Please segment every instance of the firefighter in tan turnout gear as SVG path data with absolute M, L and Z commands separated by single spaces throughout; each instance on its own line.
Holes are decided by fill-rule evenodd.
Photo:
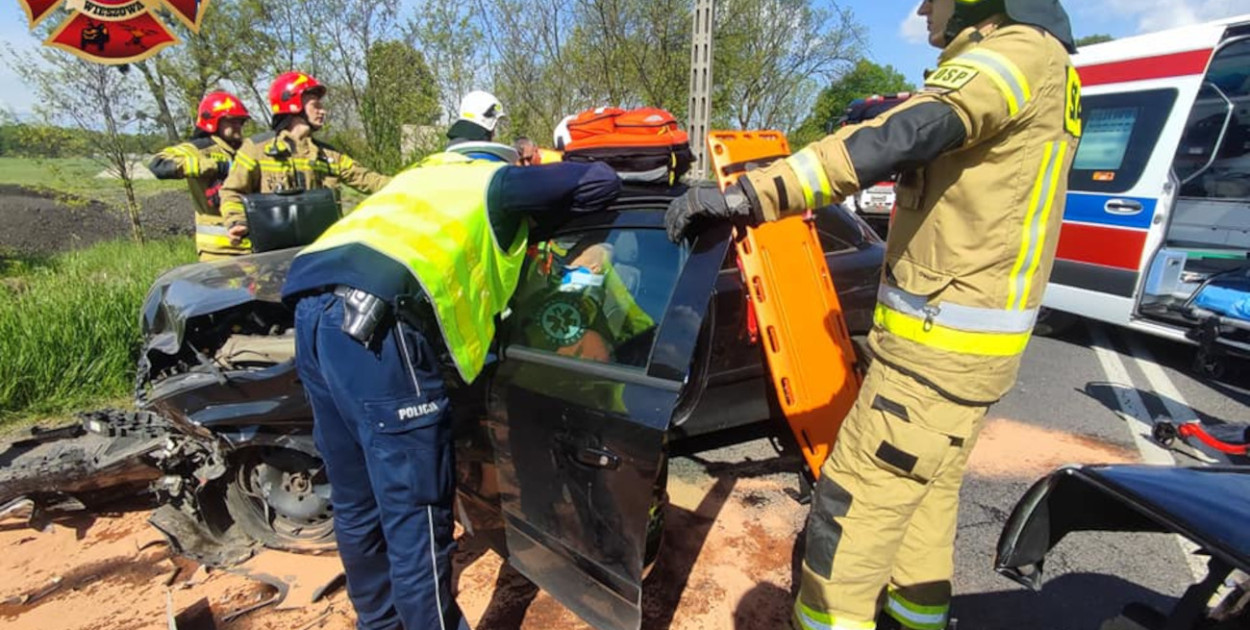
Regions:
M 391 178 L 372 171 L 356 163 L 351 157 L 312 137 L 326 123 L 327 111 L 322 102 L 327 89 L 309 74 L 293 71 L 278 76 L 270 87 L 268 97 L 271 110 L 273 131 L 248 139 L 240 150 L 234 167 L 221 190 L 221 209 L 231 237 L 238 244 L 247 234 L 243 196 L 248 194 L 331 188 L 337 193 L 340 182 L 360 191 L 372 194 L 387 184 Z
M 873 629 L 883 606 L 882 626 L 938 630 L 948 627 L 957 504 L 963 470 L 988 408 L 1012 387 L 1050 274 L 1063 212 L 1067 174 L 1081 132 L 1079 80 L 1068 56 L 1074 50 L 1068 18 L 1057 0 L 926 0 L 918 12 L 929 20 L 930 42 L 942 49 L 937 70 L 927 76 L 923 92 L 876 119 L 843 129 L 766 168 L 750 172 L 723 194 L 698 188 L 673 203 L 666 218 L 674 241 L 700 220 L 723 219 L 760 223 L 844 199 L 860 188 L 901 172 L 897 213 L 889 233 L 886 263 L 869 341 L 874 358 L 859 395 L 822 470 L 809 518 L 802 582 L 793 617 L 795 627 L 810 630 Z
M 148 168 L 158 179 L 187 179 L 195 209 L 195 242 L 200 261 L 249 253 L 249 248 L 231 243 L 221 214 L 219 191 L 228 174 L 236 153 L 243 141 L 242 124 L 251 117 L 240 99 L 229 92 L 215 91 L 206 95 L 198 106 L 194 132 L 190 141 L 164 149 L 153 158 Z

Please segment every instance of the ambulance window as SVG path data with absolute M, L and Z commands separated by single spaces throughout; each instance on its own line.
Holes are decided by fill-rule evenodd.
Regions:
M 1175 89 L 1161 89 L 1147 91 L 1087 96 L 1082 101 L 1083 134 L 1070 173 L 1069 188 L 1074 191 L 1112 193 L 1126 192 L 1135 186 L 1146 166 L 1177 96 Z
M 1241 40 L 1223 47 L 1214 56 L 1187 122 L 1176 157 L 1175 170 L 1182 181 L 1181 196 L 1220 199 L 1250 199 L 1250 40 Z

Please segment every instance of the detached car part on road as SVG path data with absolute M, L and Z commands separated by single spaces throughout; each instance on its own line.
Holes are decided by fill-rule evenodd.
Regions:
M 509 310 L 504 313 L 486 370 L 473 384 L 453 387 L 458 486 L 458 519 L 470 533 L 487 537 L 511 564 L 591 624 L 606 629 L 640 627 L 641 584 L 662 539 L 668 449 L 676 443 L 734 440 L 780 415 L 759 348 L 750 341 L 741 276 L 733 257 L 730 225 L 711 227 L 688 244 L 674 245 L 666 238 L 662 213 L 680 189 L 627 192 L 609 212 L 536 229 L 523 275 Z M 138 412 L 87 414 L 83 427 L 31 437 L 0 452 L 0 505 L 24 500 L 45 508 L 66 501 L 89 506 L 102 487 L 125 481 L 122 493 L 151 485 L 161 505 L 151 519 L 181 552 L 210 564 L 232 564 L 248 557 L 257 545 L 303 552 L 333 548 L 329 484 L 311 437 L 312 415 L 294 370 L 293 314 L 278 299 L 294 249 L 180 267 L 160 277 L 148 295 L 142 315 L 144 340 L 137 381 Z M 814 219 L 851 331 L 861 333 L 870 327 L 884 247 L 871 228 L 839 205 L 817 211 Z M 601 283 L 579 281 L 579 266 L 605 269 Z
M 1170 614 L 1139 604 L 1129 604 L 1121 615 L 1103 624 L 1100 630 L 1243 630 L 1250 627 L 1250 499 L 1250 467 L 1185 468 L 1161 466 L 1111 465 L 1061 468 L 1035 484 L 1017 504 L 1000 537 L 995 567 L 1000 573 L 1028 587 L 1039 589 L 1046 555 L 1068 534 L 1085 531 L 1143 532 L 1177 534 L 1196 544 L 1209 559 L 1206 579 L 1190 587 Z

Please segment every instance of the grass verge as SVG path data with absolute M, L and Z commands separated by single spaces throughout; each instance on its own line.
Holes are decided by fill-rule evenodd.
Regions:
M 88 158 L 24 158 L 0 157 L 0 184 L 13 184 L 34 188 L 46 189 L 78 198 L 100 201 L 118 207 L 125 207 L 125 194 L 120 180 L 95 177 L 107 167 L 102 162 Z M 167 190 L 186 191 L 186 185 L 182 180 L 145 180 L 134 180 L 136 195 L 141 199 Z
M 39 259 L 0 259 L 0 351 L 0 426 L 36 417 L 53 416 L 86 407 L 129 397 L 140 336 L 138 324 L 140 305 L 154 279 L 167 269 L 196 260 L 191 239 L 175 239 L 138 244 L 128 241 L 107 242 L 86 249 Z

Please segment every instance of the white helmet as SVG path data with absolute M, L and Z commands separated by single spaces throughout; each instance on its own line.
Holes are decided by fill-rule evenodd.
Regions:
M 576 115 L 568 115 L 559 122 L 555 128 L 553 135 L 553 141 L 555 149 L 560 150 L 564 150 L 567 145 L 571 143 L 571 135 L 568 126 L 571 121 L 575 119 Z
M 499 120 L 506 115 L 500 101 L 493 95 L 485 91 L 475 90 L 464 96 L 460 104 L 458 120 L 468 121 L 486 129 L 490 132 L 494 132 Z

